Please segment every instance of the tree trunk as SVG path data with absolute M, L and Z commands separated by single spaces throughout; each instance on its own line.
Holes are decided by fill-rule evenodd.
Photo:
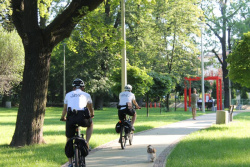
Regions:
M 228 76 L 227 78 L 228 72 L 226 58 L 227 58 L 226 51 L 226 39 L 223 45 L 222 43 L 222 47 L 223 61 L 222 67 L 223 75 L 224 91 L 224 108 L 228 108 L 229 106 L 229 83 Z
M 170 94 L 167 94 L 166 99 L 166 110 L 167 112 L 170 111 L 169 108 L 169 100 Z
M 227 46 L 226 39 L 226 34 L 227 20 L 226 22 L 225 14 L 226 6 L 224 6 L 221 11 L 222 13 L 223 19 L 222 36 L 221 40 L 222 52 L 223 60 L 222 67 L 223 75 L 224 91 L 224 108 L 228 108 L 229 106 L 229 81 L 227 77 L 228 73 L 227 64 L 226 58 L 227 60 L 227 53 L 226 55 L 227 49 L 226 44 Z
M 103 108 L 103 102 L 104 100 L 102 95 L 97 95 L 96 93 L 94 96 L 94 109 L 97 110 L 102 110 Z
M 38 35 L 40 33 L 33 33 L 29 38 L 29 45 L 24 45 L 25 51 L 25 66 L 23 76 L 23 84 L 21 94 L 21 99 L 16 122 L 16 128 L 11 142 L 11 146 L 21 146 L 33 144 L 37 144 L 44 143 L 43 134 L 43 129 L 46 101 L 48 86 L 48 82 L 50 66 L 50 59 L 52 48 L 50 49 L 42 43 L 42 37 Z

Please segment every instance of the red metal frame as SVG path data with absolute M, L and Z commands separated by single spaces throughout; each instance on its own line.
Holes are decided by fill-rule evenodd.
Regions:
M 217 103 L 217 110 L 222 110 L 222 79 L 220 77 L 216 76 L 208 76 L 210 77 L 205 77 L 204 80 L 216 80 L 216 87 Z M 185 84 L 184 93 L 184 110 L 187 111 L 187 85 L 186 81 L 189 81 L 189 106 L 191 106 L 191 81 L 196 81 L 201 79 L 201 77 L 196 77 L 192 78 L 184 77 L 184 86 Z

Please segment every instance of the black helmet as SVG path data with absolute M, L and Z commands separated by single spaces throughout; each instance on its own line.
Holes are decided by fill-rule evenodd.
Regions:
M 80 79 L 78 78 L 74 80 L 72 84 L 73 87 L 84 87 L 85 86 L 83 81 Z

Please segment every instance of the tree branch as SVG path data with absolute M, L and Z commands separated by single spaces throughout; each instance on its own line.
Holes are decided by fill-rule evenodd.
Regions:
M 222 41 L 222 37 L 220 37 L 216 30 L 210 25 L 211 24 L 206 23 L 207 26 L 209 26 L 209 28 L 213 31 L 216 36 L 220 41 L 221 43 Z
M 55 18 L 51 24 L 47 26 L 47 27 L 44 31 L 51 39 L 51 41 L 49 41 L 55 45 L 61 41 L 63 39 L 69 37 L 72 31 L 75 27 L 78 22 L 80 21 L 83 16 L 87 15 L 88 12 L 92 11 L 98 7 L 104 0 L 73 0 L 65 10 Z
M 216 49 L 212 49 L 212 51 L 215 55 L 223 67 L 223 62 L 215 50 Z

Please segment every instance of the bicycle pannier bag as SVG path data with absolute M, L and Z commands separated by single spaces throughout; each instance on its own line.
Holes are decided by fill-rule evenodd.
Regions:
M 116 124 L 115 129 L 117 133 L 120 133 L 121 129 L 121 122 L 120 121 Z
M 76 138 L 75 141 L 79 147 L 78 147 L 81 152 L 81 155 L 85 157 L 89 154 L 89 151 L 88 146 L 86 140 L 85 140 L 82 138 Z
M 65 148 L 65 154 L 68 158 L 72 158 L 74 156 L 73 143 L 73 139 L 71 139 L 67 141 Z
M 131 122 L 128 120 L 127 119 L 124 123 L 125 133 L 130 133 L 132 129 Z

